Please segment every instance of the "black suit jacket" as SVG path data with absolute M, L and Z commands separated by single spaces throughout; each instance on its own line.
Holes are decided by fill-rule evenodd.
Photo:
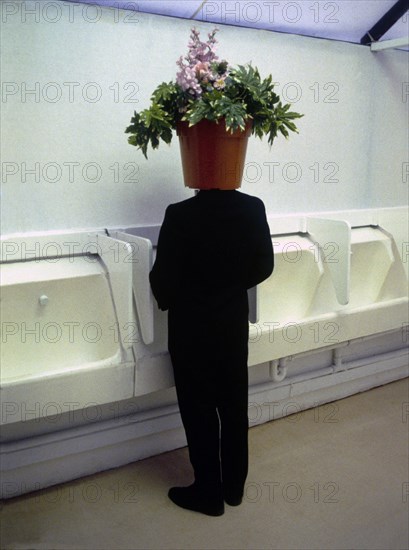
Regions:
M 247 290 L 266 279 L 273 272 L 274 262 L 272 243 L 263 202 L 258 198 L 236 191 L 202 190 L 194 197 L 167 207 L 158 242 L 156 259 L 150 275 L 151 287 L 160 309 L 172 312 L 172 318 L 178 317 L 190 322 L 228 319 L 238 315 L 242 317 L 248 315 Z

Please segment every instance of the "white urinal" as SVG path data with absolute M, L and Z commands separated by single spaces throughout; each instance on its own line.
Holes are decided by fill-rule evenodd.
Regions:
M 134 354 L 136 362 L 134 386 L 134 395 L 138 396 L 156 392 L 174 386 L 173 370 L 167 348 L 167 313 L 159 310 L 151 290 L 149 279 L 149 274 L 152 268 L 156 255 L 156 250 L 160 226 L 153 226 L 131 227 L 124 229 L 115 229 L 110 231 L 110 235 L 116 239 L 126 242 L 132 247 L 132 264 L 133 314 L 134 322 L 138 327 L 140 338 L 134 345 Z
M 315 296 L 317 288 L 324 273 L 321 259 L 318 257 L 316 245 L 305 235 L 286 235 L 272 238 L 273 242 L 275 267 L 273 274 L 265 281 L 258 286 L 258 322 L 279 324 L 298 321 L 307 317 Z
M 18 238 L 3 240 L 0 270 L 1 316 L 1 371 L 0 388 L 3 407 L 2 424 L 61 414 L 93 404 L 108 403 L 133 396 L 134 364 L 131 339 L 132 331 L 131 271 L 126 259 L 130 253 L 129 246 L 103 235 L 89 233 Z
M 352 229 L 351 242 L 351 275 L 349 308 L 360 307 L 407 296 L 407 283 L 403 265 L 393 238 L 378 227 L 359 227 Z
M 379 218 L 385 221 L 385 228 L 376 224 L 360 225 L 360 212 L 352 212 L 349 219 L 309 217 L 304 219 L 285 221 L 284 226 L 298 227 L 299 233 L 273 236 L 276 266 L 272 276 L 257 287 L 258 322 L 250 327 L 250 345 L 249 364 L 253 365 L 295 355 L 323 347 L 332 347 L 360 338 L 380 333 L 402 329 L 408 324 L 408 287 L 404 264 L 405 258 L 397 246 L 394 232 L 403 252 L 405 244 L 399 230 L 407 221 L 407 213 L 400 211 L 389 213 L 380 212 Z M 362 216 L 365 220 L 378 218 L 377 213 L 365 212 Z M 276 230 L 280 229 L 279 219 L 273 223 Z M 387 229 L 392 227 L 394 234 Z

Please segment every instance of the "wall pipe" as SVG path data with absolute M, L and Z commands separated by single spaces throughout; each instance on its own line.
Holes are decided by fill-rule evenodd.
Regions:
M 286 357 L 270 361 L 269 364 L 269 374 L 271 379 L 275 382 L 280 382 L 284 380 L 287 374 L 287 367 L 286 365 L 287 361 L 292 359 L 292 355 L 291 357 Z
M 333 346 L 324 347 L 319 350 L 311 350 L 297 354 L 295 358 L 304 357 L 309 355 L 313 355 L 320 351 L 332 351 L 332 363 L 327 369 L 333 373 L 338 372 L 341 370 L 345 370 L 343 367 L 344 364 L 342 360 L 341 349 L 350 345 L 351 341 L 349 340 Z M 290 355 L 282 358 L 269 361 L 269 377 L 275 382 L 281 382 L 287 377 L 287 362 L 293 360 L 294 356 Z M 306 375 L 298 375 L 291 380 L 303 380 L 311 377 L 311 372 Z M 363 340 L 363 338 L 359 338 L 355 341 Z M 318 371 L 322 374 L 322 368 Z
M 316 371 L 309 371 L 308 373 L 296 375 L 288 380 L 289 385 L 299 382 L 305 381 L 322 376 L 365 366 L 373 355 L 366 356 L 356 360 L 344 362 L 341 353 L 342 348 L 348 347 L 349 345 L 358 342 L 372 339 L 378 335 L 372 335 L 368 337 L 360 337 L 356 339 L 347 341 L 331 346 L 299 353 L 295 356 L 289 356 L 269 361 L 269 375 L 270 379 L 277 383 L 281 382 L 287 377 L 288 371 L 288 367 L 287 363 L 295 358 L 305 357 L 309 355 L 313 355 L 323 351 L 332 351 L 332 359 L 331 364 L 327 367 L 321 368 Z M 381 356 L 385 355 L 392 358 L 399 357 L 404 353 L 408 353 L 406 350 L 400 348 L 384 354 L 380 354 Z M 254 385 L 260 387 L 267 387 L 272 383 L 268 382 Z

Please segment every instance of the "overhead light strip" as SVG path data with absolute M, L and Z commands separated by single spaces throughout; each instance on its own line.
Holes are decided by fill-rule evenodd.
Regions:
M 370 47 L 372 51 L 380 51 L 388 49 L 404 47 L 409 45 L 409 37 L 403 37 L 401 38 L 387 40 L 376 42 L 371 43 Z

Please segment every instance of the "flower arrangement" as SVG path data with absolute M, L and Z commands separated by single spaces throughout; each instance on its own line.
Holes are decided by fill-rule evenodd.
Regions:
M 271 146 L 279 131 L 287 139 L 290 131 L 299 133 L 293 120 L 304 116 L 298 113 L 290 111 L 291 104 L 283 105 L 275 92 L 271 74 L 262 81 L 257 68 L 251 65 L 232 67 L 224 60 L 220 61 L 216 53 L 216 29 L 209 33 L 207 42 L 200 41 L 200 33 L 193 27 L 188 45 L 188 54 L 177 61 L 178 71 L 176 77 L 176 82 L 162 83 L 152 93 L 150 107 L 137 114 L 136 110 L 130 124 L 124 132 L 131 134 L 127 141 L 142 151 L 146 159 L 149 143 L 154 150 L 158 147 L 161 140 L 169 144 L 172 139 L 172 133 L 179 121 L 188 121 L 191 126 L 203 119 L 218 122 L 221 118 L 225 120 L 226 131 L 244 130 L 247 120 L 252 118 L 252 133 L 259 137 L 268 136 L 268 142 Z
M 215 52 L 215 44 L 217 43 L 215 36 L 217 29 L 208 34 L 208 42 L 201 42 L 199 37 L 200 33 L 196 29 L 192 29 L 191 34 L 191 39 L 188 45 L 189 50 L 184 59 L 182 55 L 177 63 L 181 70 L 177 73 L 176 82 L 184 92 L 186 92 L 196 99 L 203 95 L 203 91 L 212 92 L 214 89 L 219 90 L 225 88 L 225 82 L 228 75 L 228 65 L 226 61 L 218 62 L 218 57 Z

